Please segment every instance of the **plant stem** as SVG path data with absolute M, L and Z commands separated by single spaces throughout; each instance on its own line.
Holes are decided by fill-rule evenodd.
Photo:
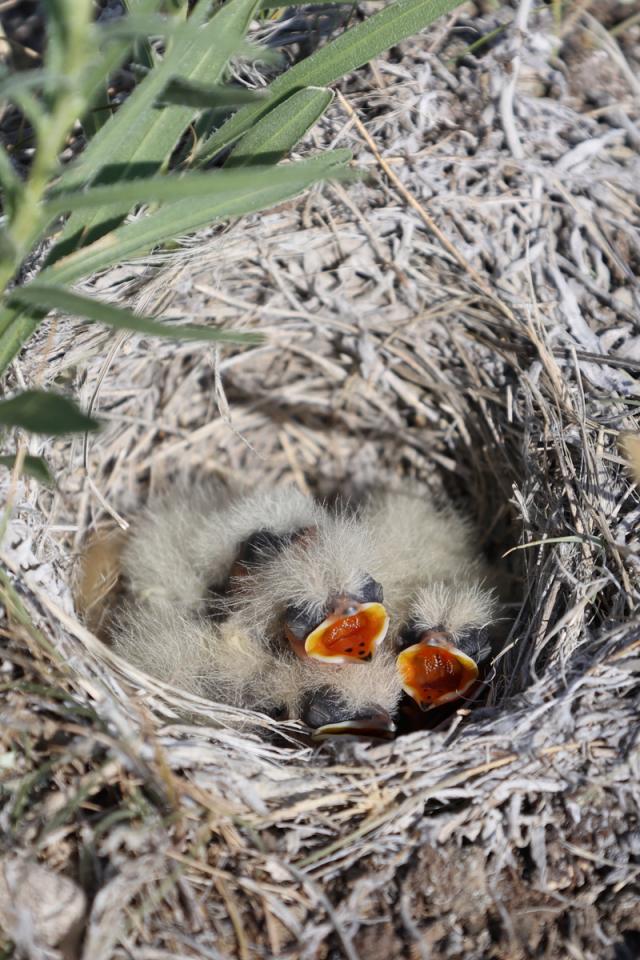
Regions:
M 46 191 L 59 168 L 59 156 L 74 124 L 86 107 L 83 79 L 87 66 L 95 56 L 94 46 L 90 41 L 91 19 L 91 0 L 60 0 L 59 4 L 52 4 L 49 15 L 52 20 L 50 43 L 52 49 L 48 57 L 48 67 L 58 66 L 55 61 L 60 60 L 61 72 L 65 77 L 64 85 L 55 87 L 48 95 L 53 99 L 50 111 L 42 110 L 36 126 L 36 150 L 27 180 L 21 190 L 7 233 L 9 249 L 0 263 L 0 291 L 4 294 L 27 255 L 42 235 L 49 218 L 42 213 L 41 202 Z M 25 325 L 23 317 L 19 334 L 6 330 L 1 340 L 6 341 L 6 333 L 12 334 L 8 342 L 17 343 L 24 333 Z M 54 31 L 57 39 L 64 38 L 61 50 L 53 40 Z M 0 372 L 6 365 L 6 346 L 0 364 Z M 29 318 L 28 324 L 35 322 Z

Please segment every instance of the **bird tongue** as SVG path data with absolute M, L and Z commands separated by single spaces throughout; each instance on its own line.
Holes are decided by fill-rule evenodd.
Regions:
M 361 606 L 355 613 L 345 616 L 334 614 L 325 619 L 306 639 L 304 648 L 307 655 L 315 659 L 336 664 L 345 663 L 364 663 L 370 660 L 386 634 L 389 622 L 385 608 L 380 603 L 369 603 Z
M 425 711 L 459 698 L 471 687 L 478 677 L 478 667 L 474 661 L 456 648 L 421 642 L 410 647 L 399 654 L 396 661 L 403 688 L 419 705 Z

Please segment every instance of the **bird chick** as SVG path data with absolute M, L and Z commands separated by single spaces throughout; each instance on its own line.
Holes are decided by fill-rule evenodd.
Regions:
M 402 692 L 391 652 L 379 650 L 389 625 L 380 585 L 368 570 L 375 556 L 369 530 L 354 517 L 334 515 L 294 490 L 261 490 L 232 494 L 216 489 L 174 496 L 148 508 L 134 525 L 120 562 L 128 596 L 115 619 L 112 636 L 115 647 L 127 658 L 154 675 L 195 693 L 276 716 L 304 720 L 320 736 L 342 732 L 389 736 L 394 732 L 392 717 Z M 376 653 L 375 669 L 368 663 Z
M 241 549 L 227 595 L 233 623 L 241 624 L 245 636 L 260 638 L 258 648 L 263 658 L 262 674 L 268 682 L 250 681 L 254 696 L 257 689 L 260 704 L 275 698 L 288 716 L 302 719 L 321 736 L 348 733 L 388 736 L 394 731 L 392 716 L 402 695 L 392 652 L 382 649 L 389 622 L 384 606 L 382 586 L 372 573 L 378 574 L 374 537 L 364 522 L 344 511 L 333 514 L 323 509 L 317 515 L 315 525 L 276 538 L 264 527 L 251 536 Z
M 241 708 L 256 710 L 278 719 L 299 719 L 312 728 L 315 739 L 342 734 L 391 738 L 395 729 L 392 718 L 402 693 L 391 651 L 383 651 L 376 660 L 375 670 L 351 664 L 328 667 L 309 658 L 302 660 L 287 649 L 273 650 L 259 633 L 248 630 L 241 617 L 233 615 L 219 624 L 201 615 L 194 616 L 163 600 L 145 604 L 130 600 L 120 608 L 112 633 L 112 642 L 116 651 L 135 665 L 161 680 L 197 695 Z
M 132 594 L 139 598 L 164 598 L 186 609 L 207 613 L 212 619 L 221 619 L 240 606 L 269 637 L 278 630 L 299 654 L 336 664 L 370 659 L 383 640 L 389 622 L 382 604 L 382 589 L 366 571 L 372 546 L 355 521 L 331 516 L 325 509 L 295 489 L 260 490 L 231 493 L 220 486 L 163 499 L 145 510 L 136 523 L 122 556 L 122 571 Z
M 309 658 L 332 665 L 370 662 L 384 640 L 389 622 L 383 602 L 383 588 L 371 573 L 376 563 L 375 542 L 368 527 L 358 518 L 342 511 L 334 515 L 323 509 L 317 513 L 315 524 L 283 537 L 275 538 L 264 528 L 250 538 L 243 548 L 230 584 L 229 603 L 253 629 L 263 631 L 268 642 L 277 646 L 284 636 L 295 654 L 302 659 Z
M 462 697 L 478 679 L 480 666 L 490 652 L 487 629 L 495 618 L 497 605 L 493 591 L 485 585 L 486 572 L 474 543 L 472 526 L 449 506 L 437 508 L 430 496 L 414 491 L 410 493 L 389 493 L 371 499 L 365 509 L 366 520 L 375 531 L 384 568 L 385 601 L 394 625 L 391 641 L 398 654 L 396 663 L 403 689 L 425 711 Z
M 131 595 L 145 601 L 164 599 L 182 609 L 223 616 L 227 613 L 226 592 L 242 545 L 263 527 L 275 537 L 287 537 L 294 531 L 315 526 L 321 513 L 320 506 L 294 489 L 271 490 L 265 489 L 231 491 L 221 482 L 194 489 L 185 487 L 159 498 L 146 507 L 134 521 L 121 557 L 121 570 Z

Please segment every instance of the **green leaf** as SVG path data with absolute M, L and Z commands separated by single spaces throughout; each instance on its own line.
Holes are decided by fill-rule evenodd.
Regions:
M 49 486 L 54 486 L 55 482 L 53 477 L 45 460 L 40 457 L 29 455 L 24 456 L 21 473 L 32 477 L 42 484 Z M 0 466 L 4 466 L 13 471 L 17 457 L 17 453 L 13 455 L 4 455 L 0 456 Z
M 136 64 L 143 61 L 149 48 L 147 40 L 148 33 L 155 34 L 152 21 L 159 18 L 157 11 L 163 0 L 134 0 L 135 12 L 127 16 L 95 27 L 98 44 L 105 47 L 102 54 L 88 70 L 84 83 L 84 87 L 86 94 L 87 108 L 81 119 L 85 136 L 90 140 L 111 117 L 112 113 L 108 92 L 109 80 L 114 72 L 133 48 L 131 55 Z M 170 36 L 174 28 L 172 21 L 163 16 L 160 21 L 166 25 L 162 35 Z M 142 37 L 136 35 L 144 20 L 148 21 Z M 129 31 L 133 21 L 134 29 Z M 122 28 L 123 35 L 119 36 Z
M 258 61 L 263 64 L 272 65 L 276 66 L 280 64 L 284 66 L 287 62 L 285 56 L 276 49 L 260 44 L 245 38 L 239 44 L 234 53 L 234 59 L 237 58 L 253 63 Z M 267 91 L 261 88 L 261 92 L 266 93 Z
M 220 219 L 228 219 L 268 207 L 296 195 L 318 181 L 329 178 L 352 179 L 356 174 L 345 165 L 351 157 L 349 150 L 336 150 L 308 160 L 267 167 L 222 171 L 192 176 L 217 178 L 218 188 L 214 195 L 208 194 L 164 205 L 159 210 L 118 228 L 88 247 L 79 249 L 39 274 L 39 281 L 67 284 L 129 258 L 140 256 L 159 244 L 180 237 Z M 0 339 L 0 370 L 3 357 L 2 343 Z
M 106 325 L 116 329 L 123 329 L 148 335 L 166 337 L 178 340 L 215 341 L 256 344 L 264 340 L 260 335 L 248 333 L 244 334 L 213 328 L 189 325 L 173 326 L 148 317 L 140 316 L 127 309 L 74 293 L 61 287 L 46 285 L 35 281 L 25 286 L 13 289 L 10 299 L 32 306 L 38 307 L 47 311 L 55 309 L 70 315 L 77 315 Z
M 237 190 L 236 183 L 251 190 L 255 180 L 265 183 L 271 182 L 275 172 L 275 167 L 264 164 L 252 174 L 223 170 L 189 173 L 179 176 L 158 175 L 116 185 L 94 187 L 87 190 L 58 193 L 45 203 L 45 210 L 48 217 L 53 217 L 70 209 L 105 208 L 122 200 L 132 206 L 137 203 L 171 203 L 196 198 L 208 201 L 225 195 L 229 191 Z M 326 153 L 322 158 L 331 157 L 330 168 L 335 164 L 335 155 Z M 286 174 L 294 165 L 279 167 L 280 173 Z M 348 152 L 341 159 L 351 158 Z
M 140 163 L 161 165 L 167 158 L 194 115 L 191 109 L 172 108 L 159 114 L 154 105 L 170 81 L 177 77 L 188 81 L 213 83 L 220 77 L 229 58 L 244 35 L 255 6 L 255 0 L 232 0 L 207 22 L 210 0 L 199 0 L 188 21 L 176 28 L 171 45 L 161 62 L 144 77 L 116 113 L 62 178 L 64 187 L 81 185 L 100 175 L 104 164 L 128 166 Z
M 143 64 L 149 68 L 154 66 L 148 37 L 163 37 L 166 43 L 175 31 L 176 25 L 172 19 L 154 12 L 163 0 L 140 0 L 138 7 L 139 11 L 96 25 L 97 44 L 104 50 L 97 62 L 88 72 L 85 88 L 89 91 L 87 108 L 81 119 L 84 134 L 87 140 L 91 140 L 111 117 L 115 111 L 108 92 L 112 74 L 128 53 L 136 66 Z
M 16 252 L 10 234 L 4 227 L 0 227 L 0 261 L 5 260 L 10 262 L 14 257 Z M 9 199 L 9 190 L 3 185 L 5 191 L 5 195 L 7 199 L 7 207 L 11 206 Z
M 92 4 L 91 0 L 48 0 L 46 7 L 46 25 L 47 39 L 45 55 L 47 66 L 56 71 L 64 72 L 65 64 L 72 62 L 80 46 L 88 41 L 92 29 L 91 22 Z
M 327 86 L 406 38 L 419 32 L 439 17 L 460 5 L 460 0 L 397 0 L 363 22 L 351 28 L 275 79 L 268 89 L 269 95 L 267 102 L 242 108 L 205 142 L 197 154 L 197 160 L 201 162 L 214 156 L 245 133 L 263 116 L 278 103 L 293 92 L 308 86 Z
M 301 5 L 300 0 L 261 0 L 260 7 L 261 10 L 268 9 L 275 9 L 284 8 L 290 6 L 297 6 Z M 315 0 L 314 5 L 333 6 L 355 6 L 355 0 Z
M 325 88 L 310 87 L 293 94 L 271 110 L 240 140 L 226 164 L 224 169 L 270 162 L 276 162 L 287 154 L 324 112 L 333 99 L 333 93 Z
M 54 74 L 46 68 L 39 68 L 15 73 L 4 73 L 0 79 L 0 99 L 13 99 L 16 93 L 40 91 L 44 88 L 64 84 L 66 80 L 63 74 Z
M 173 78 L 159 97 L 160 102 L 186 105 L 198 109 L 224 108 L 252 103 L 264 99 L 264 92 L 251 90 L 239 86 L 198 84 L 177 78 Z
M 5 303 L 0 306 L 0 372 L 4 371 L 9 362 L 16 356 L 22 346 L 29 338 L 43 318 L 41 313 L 33 310 L 29 311 L 22 308 L 12 307 Z
M 170 106 L 160 111 L 156 109 L 156 102 L 171 79 L 178 77 L 194 82 L 218 83 L 229 59 L 244 35 L 259 0 L 230 0 L 207 22 L 210 0 L 199 0 L 188 21 L 175 31 L 171 44 L 162 62 L 144 78 L 114 116 L 109 119 L 91 141 L 77 163 L 62 177 L 62 187 L 76 187 L 91 181 L 105 184 L 125 181 L 128 177 L 137 175 L 141 167 L 148 173 L 157 171 L 168 159 L 180 137 L 193 118 L 193 107 Z M 49 255 L 49 264 L 77 247 L 94 241 L 127 214 L 128 206 L 124 203 L 115 208 L 94 211 L 91 215 L 81 214 L 72 215 L 59 241 Z
M 131 13 L 99 25 L 100 37 L 106 40 L 117 39 L 132 40 L 151 37 L 171 37 L 176 31 L 178 24 L 169 18 L 156 14 Z
M 14 104 L 18 107 L 33 129 L 33 133 L 26 131 L 24 135 L 24 139 L 26 143 L 32 142 L 37 139 L 40 132 L 46 125 L 47 114 L 40 99 L 36 96 L 28 89 L 24 88 L 19 90 L 14 90 L 11 94 L 10 98 Z
M 0 425 L 21 427 L 32 432 L 48 435 L 61 435 L 71 432 L 95 430 L 99 428 L 99 423 L 84 414 L 73 401 L 59 394 L 41 390 L 28 390 L 8 400 L 0 402 Z

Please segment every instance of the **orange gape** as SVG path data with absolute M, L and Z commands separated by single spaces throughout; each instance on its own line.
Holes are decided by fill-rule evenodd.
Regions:
M 397 657 L 397 666 L 404 690 L 418 703 L 424 711 L 461 697 L 478 678 L 478 668 L 474 661 L 460 651 L 436 645 L 430 645 L 423 642 L 409 647 Z
M 305 653 L 312 658 L 335 663 L 364 662 L 371 660 L 377 648 L 384 638 L 388 625 L 388 618 L 384 607 L 378 603 L 364 604 L 355 614 L 347 616 L 332 615 L 320 624 L 305 640 Z

